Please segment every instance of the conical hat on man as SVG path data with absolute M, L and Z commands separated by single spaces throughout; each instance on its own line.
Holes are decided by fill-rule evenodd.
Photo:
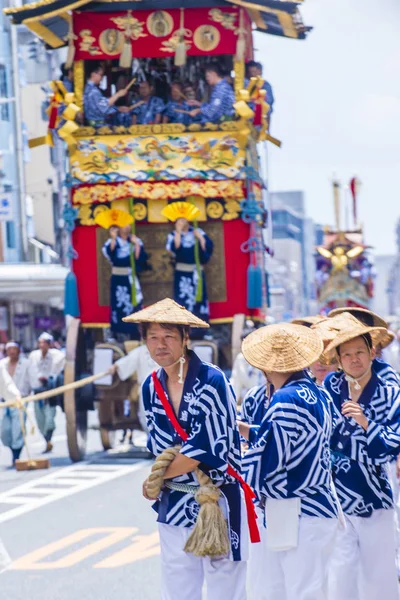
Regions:
M 338 331 L 332 340 L 325 349 L 324 356 L 327 360 L 332 357 L 332 354 L 336 353 L 337 349 L 341 345 L 354 339 L 368 335 L 371 337 L 373 347 L 379 345 L 387 334 L 387 329 L 380 327 L 368 326 L 364 324 L 356 318 L 351 313 L 342 312 L 341 314 L 331 318 L 332 322 L 335 319 L 338 326 Z
M 154 304 L 123 318 L 123 322 L 134 323 L 152 323 L 178 325 L 199 328 L 209 328 L 209 324 L 194 315 L 184 307 L 180 305 L 169 297 Z
M 249 364 L 265 372 L 272 372 L 287 373 L 299 371 L 309 366 L 318 360 L 323 351 L 323 342 L 318 333 L 304 326 L 290 323 L 281 323 L 262 327 L 245 338 L 242 345 L 242 352 Z

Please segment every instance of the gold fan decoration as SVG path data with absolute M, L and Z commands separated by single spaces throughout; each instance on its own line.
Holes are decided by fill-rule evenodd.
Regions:
M 106 230 L 113 226 L 124 227 L 132 224 L 134 220 L 132 216 L 128 213 L 124 211 L 117 209 L 109 209 L 104 211 L 97 215 L 94 222 Z
M 189 221 L 195 221 L 200 217 L 201 213 L 199 209 L 195 206 L 187 202 L 181 201 L 171 203 L 162 210 L 162 215 L 172 222 L 174 222 L 180 218 L 183 218 Z

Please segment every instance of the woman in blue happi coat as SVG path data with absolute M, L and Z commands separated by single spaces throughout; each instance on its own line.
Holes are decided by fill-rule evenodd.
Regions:
M 198 217 L 200 211 L 188 202 L 179 202 L 168 205 L 163 211 L 163 215 L 175 223 L 175 230 L 168 235 L 166 249 L 175 258 L 174 291 L 174 300 L 205 321 L 209 321 L 209 305 L 207 293 L 206 282 L 203 266 L 208 263 L 212 256 L 214 246 L 212 241 L 203 230 L 194 227 L 189 221 Z M 198 336 L 198 330 L 191 333 L 193 338 Z
M 131 234 L 131 224 L 120 227 L 114 225 L 109 228 L 110 237 L 103 246 L 102 250 L 103 254 L 112 266 L 112 272 L 110 282 L 111 331 L 115 334 L 126 334 L 135 339 L 139 339 L 139 333 L 136 325 L 123 322 L 123 318 L 143 307 L 143 296 L 139 280 L 136 274 L 143 270 L 146 262 L 146 255 L 142 241 L 135 235 Z M 135 265 L 135 298 L 133 298 L 132 289 L 133 281 L 131 263 L 131 251 L 134 255 Z M 133 300 L 137 300 L 135 306 Z

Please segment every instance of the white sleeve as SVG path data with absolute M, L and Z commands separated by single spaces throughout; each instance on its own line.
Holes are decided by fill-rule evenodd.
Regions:
M 35 357 L 35 354 L 32 352 L 29 357 L 29 365 L 28 369 L 30 388 L 32 389 L 36 389 L 40 387 L 41 387 L 41 383 L 38 378 L 39 376 L 38 363 Z
M 243 356 L 240 352 L 236 358 L 233 365 L 231 377 L 231 384 L 234 390 L 236 398 L 238 402 L 241 398 L 243 388 L 246 388 L 247 380 L 247 371 L 248 365 Z
M 66 358 L 65 353 L 58 350 L 57 350 L 53 353 L 52 362 L 52 367 L 51 376 L 56 377 L 64 370 Z
M 139 362 L 140 351 L 140 347 L 133 350 L 123 357 L 116 362 L 119 377 L 123 381 L 128 379 L 138 370 Z
M 20 393 L 13 380 L 3 365 L 0 365 L 0 396 L 7 401 L 11 401 L 16 399 L 16 398 L 20 397 Z

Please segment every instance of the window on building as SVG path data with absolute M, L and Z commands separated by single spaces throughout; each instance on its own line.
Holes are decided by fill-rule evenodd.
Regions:
M 0 64 L 0 99 L 8 98 L 7 74 L 5 66 Z M 9 103 L 0 103 L 0 120 L 5 121 L 10 121 L 9 107 Z

